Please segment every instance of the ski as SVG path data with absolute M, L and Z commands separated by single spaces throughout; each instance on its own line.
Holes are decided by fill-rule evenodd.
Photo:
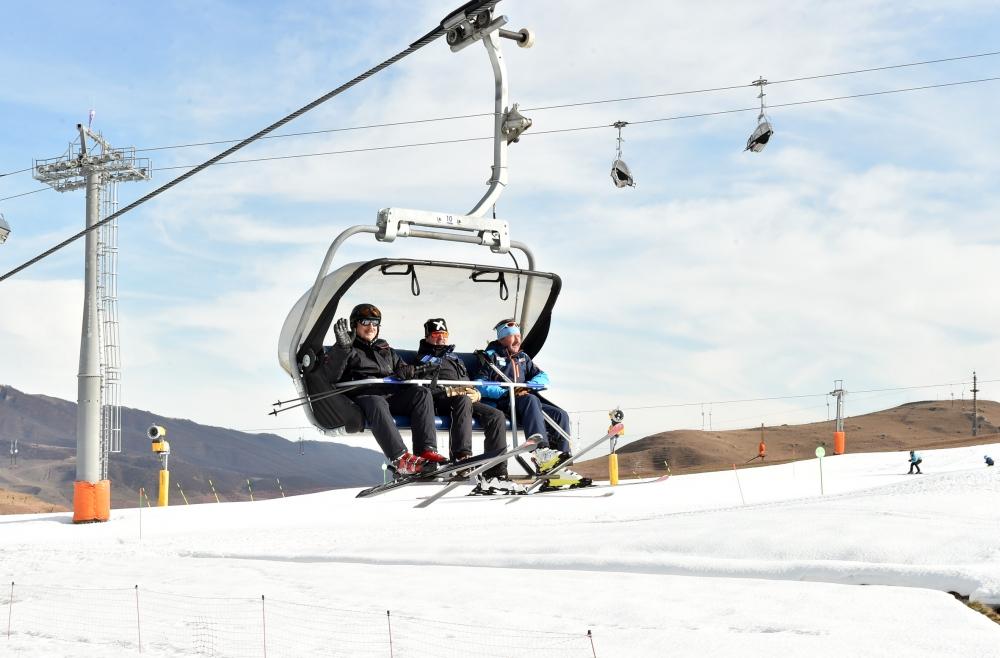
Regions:
M 482 463 L 491 460 L 499 456 L 494 452 L 477 455 L 460 461 L 447 463 L 435 470 L 427 472 L 403 476 L 389 482 L 362 490 L 357 494 L 357 498 L 373 497 L 400 487 L 419 482 L 428 482 L 440 477 L 453 476 L 464 469 L 473 468 Z
M 429 506 L 442 497 L 464 482 L 471 481 L 475 481 L 479 475 L 492 467 L 502 463 L 515 456 L 534 450 L 537 445 L 533 442 L 525 442 L 524 444 L 481 462 L 474 467 L 473 471 L 465 477 L 452 479 L 446 486 L 439 491 L 418 503 L 415 508 L 423 508 Z
M 572 498 L 607 498 L 613 496 L 615 492 L 611 491 L 605 492 L 590 492 L 574 493 L 583 489 L 590 489 L 590 487 L 578 487 L 570 489 L 553 489 L 536 491 L 529 494 L 532 496 L 539 496 L 557 498 L 557 497 Z M 525 495 L 502 495 L 494 494 L 487 497 L 492 500 L 507 500 L 508 503 L 513 503 Z

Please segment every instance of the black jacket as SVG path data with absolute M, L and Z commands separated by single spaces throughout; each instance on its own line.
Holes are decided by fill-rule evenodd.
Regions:
M 437 378 L 442 380 L 469 381 L 470 377 L 464 362 L 454 354 L 455 345 L 448 345 L 440 346 L 431 344 L 421 338 L 418 349 L 418 359 L 422 362 L 438 364 L 439 368 Z M 432 391 L 435 397 L 445 397 L 444 387 L 436 386 Z
M 389 345 L 387 341 L 380 339 L 370 342 L 356 336 L 351 346 L 345 348 L 335 344 L 329 349 L 323 368 L 323 374 L 330 383 L 394 376 L 404 380 L 412 378 L 413 366 L 407 364 Z

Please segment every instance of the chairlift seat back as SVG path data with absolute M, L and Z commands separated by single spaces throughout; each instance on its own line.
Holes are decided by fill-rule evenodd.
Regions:
M 628 187 L 635 187 L 634 179 L 626 163 L 622 159 L 617 159 L 612 163 L 611 176 L 615 186 L 619 188 Z

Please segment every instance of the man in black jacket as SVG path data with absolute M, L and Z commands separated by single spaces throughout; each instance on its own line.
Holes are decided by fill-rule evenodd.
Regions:
M 401 474 L 412 474 L 433 468 L 433 464 L 448 461 L 437 452 L 432 395 L 427 388 L 420 386 L 404 386 L 392 384 L 371 384 L 346 393 L 362 410 L 376 440 L 395 471 Z M 350 312 L 350 325 L 347 319 L 341 318 L 334 325 L 335 343 L 329 350 L 323 366 L 323 374 L 331 384 L 368 379 L 380 379 L 392 376 L 405 380 L 431 376 L 436 369 L 434 364 L 411 365 L 404 362 L 385 340 L 377 338 L 381 321 L 381 312 L 373 304 L 359 304 Z M 392 417 L 395 414 L 410 416 L 413 453 L 408 452 Z
M 476 387 L 471 384 L 467 386 L 451 385 L 434 386 L 433 397 L 435 411 L 440 415 L 450 417 L 450 444 L 451 458 L 456 461 L 472 456 L 472 422 L 474 417 L 485 431 L 484 452 L 502 451 L 506 448 L 505 431 L 505 416 L 500 410 L 480 402 L 481 396 Z M 454 353 L 454 345 L 448 344 L 449 334 L 445 318 L 431 318 L 424 323 L 425 338 L 419 342 L 418 355 L 421 365 L 438 365 L 438 378 L 442 380 L 469 381 L 470 377 L 464 362 Z M 482 475 L 486 478 L 507 478 L 507 465 L 504 463 L 490 469 Z

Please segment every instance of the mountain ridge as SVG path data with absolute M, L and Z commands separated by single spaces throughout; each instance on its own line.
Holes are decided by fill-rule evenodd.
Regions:
M 244 432 L 196 423 L 192 420 L 166 417 L 151 411 L 122 407 L 122 452 L 111 455 L 109 466 L 113 507 L 136 505 L 140 486 L 154 498 L 158 480 L 159 465 L 145 432 L 153 423 L 167 428 L 170 445 L 171 498 L 175 504 L 182 501 L 181 490 L 190 502 L 215 501 L 212 486 L 223 500 L 249 500 L 248 478 L 252 484 L 254 496 L 265 498 L 313 492 L 327 489 L 370 485 L 381 480 L 383 457 L 379 451 L 329 442 L 303 441 L 301 455 L 299 444 L 273 434 Z M 16 438 L 19 449 L 17 466 L 0 467 L 0 487 L 13 492 L 28 494 L 50 504 L 72 507 L 72 483 L 75 478 L 76 426 L 76 403 L 49 396 L 25 393 L 9 385 L 0 385 L 0 447 Z

